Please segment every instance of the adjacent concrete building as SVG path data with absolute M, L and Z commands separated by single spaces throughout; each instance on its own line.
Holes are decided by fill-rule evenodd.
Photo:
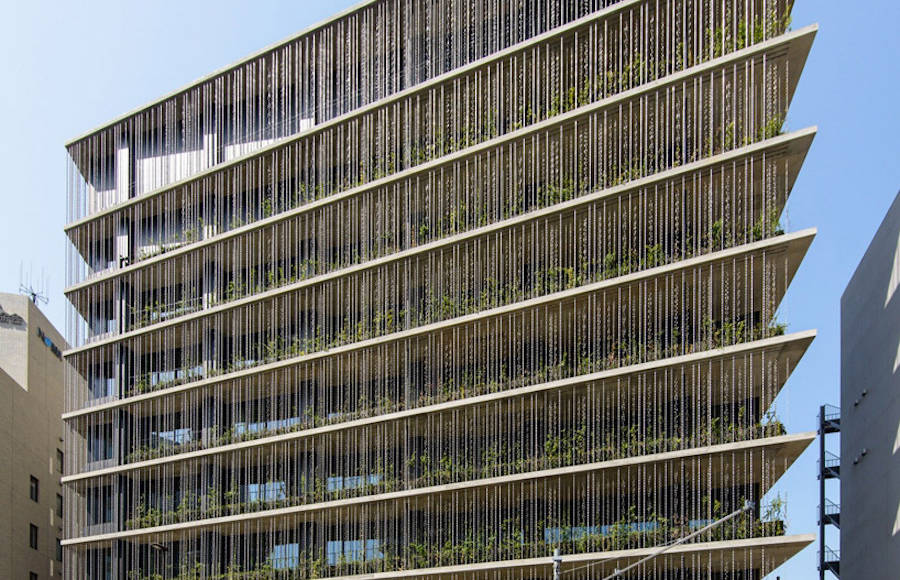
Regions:
M 64 452 L 62 415 L 64 396 L 64 365 L 62 351 L 68 347 L 62 337 L 32 302 L 25 296 L 0 293 L 0 467 L 0 578 L 46 579 L 62 577 L 63 492 L 60 480 L 63 474 Z
M 770 491 L 815 434 L 787 434 L 771 406 L 815 333 L 787 333 L 774 316 L 815 231 L 783 232 L 778 221 L 816 129 L 783 134 L 782 125 L 817 27 L 788 30 L 791 2 L 781 0 L 375 0 L 361 5 L 69 143 L 69 283 L 71 350 L 66 413 L 68 443 L 66 571 L 74 578 L 549 578 L 557 548 L 565 578 L 597 578 L 754 501 L 755 508 L 639 569 L 642 578 L 759 579 L 814 539 L 785 529 L 782 501 Z
M 840 559 L 841 579 L 848 580 L 896 577 L 900 568 L 900 374 L 900 240 L 900 196 L 898 194 L 846 288 L 841 301 L 841 388 Z

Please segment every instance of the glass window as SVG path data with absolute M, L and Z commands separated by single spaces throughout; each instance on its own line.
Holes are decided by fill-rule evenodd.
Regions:
M 29 492 L 31 500 L 38 502 L 39 500 L 39 480 L 32 475 L 30 478 L 30 490 Z
M 112 521 L 112 515 L 113 499 L 112 488 L 108 486 L 98 488 L 89 489 L 86 496 L 87 521 L 88 525 L 96 525 L 104 523 L 108 523 Z
M 60 475 L 64 475 L 64 454 L 62 450 L 57 449 L 56 454 L 57 466 L 57 470 Z
M 572 541 L 587 538 L 591 536 L 604 537 L 623 532 L 630 533 L 645 533 L 654 531 L 658 529 L 657 522 L 648 522 L 636 522 L 625 524 L 616 524 L 597 526 L 552 527 L 544 528 L 544 538 L 546 542 L 550 544 L 559 543 L 562 541 Z
M 90 382 L 90 395 L 92 399 L 102 399 L 113 395 L 116 391 L 116 378 L 108 378 L 112 373 L 111 366 L 107 366 L 106 371 L 99 371 L 105 374 L 102 376 L 93 376 Z
M 29 580 L 38 580 L 38 574 L 34 572 L 30 572 L 29 575 Z
M 562 541 L 568 541 L 577 540 L 598 534 L 600 529 L 596 526 L 577 526 L 575 527 L 566 527 L 562 528 L 558 527 L 545 528 L 544 534 L 546 542 L 551 544 L 558 543 Z
M 326 481 L 326 491 L 331 492 L 335 492 L 347 489 L 355 489 L 378 485 L 382 479 L 382 474 L 368 474 L 370 475 L 349 476 L 345 477 L 341 476 L 336 476 L 328 477 Z
M 276 570 L 285 570 L 299 567 L 299 558 L 300 556 L 298 543 L 292 543 L 290 544 L 283 544 L 274 546 L 269 556 L 272 568 Z
M 334 566 L 338 564 L 338 562 L 342 561 L 343 551 L 343 541 L 328 541 L 326 545 L 326 554 L 327 564 L 330 566 Z
M 283 429 L 287 429 L 301 424 L 302 420 L 300 417 L 292 417 L 284 419 L 256 422 L 238 422 L 234 424 L 233 430 L 235 436 L 240 436 L 246 434 L 254 434 Z
M 248 502 L 265 501 L 275 501 L 287 499 L 286 490 L 286 484 L 282 481 L 278 482 L 271 482 L 255 484 L 247 484 L 246 489 Z
M 154 446 L 169 445 L 183 445 L 189 443 L 193 440 L 191 428 L 181 428 L 167 431 L 151 432 L 151 443 Z
M 30 524 L 29 535 L 29 544 L 32 549 L 38 549 L 38 528 L 35 524 Z
M 88 430 L 87 442 L 88 450 L 88 461 L 90 462 L 107 460 L 113 458 L 113 432 L 111 423 L 104 425 L 98 425 Z
M 113 576 L 112 571 L 111 548 L 102 548 L 93 551 L 90 557 L 86 558 L 85 574 L 81 577 L 101 580 L 112 580 Z
M 60 538 L 56 538 L 56 560 L 60 562 L 62 562 L 63 558 L 63 552 Z
M 381 560 L 385 557 L 381 549 L 381 540 L 375 539 L 367 540 L 331 541 L 326 542 L 326 558 L 328 566 L 335 566 L 339 564 L 357 562 Z
M 56 516 L 62 518 L 63 516 L 63 498 L 61 494 L 56 494 Z

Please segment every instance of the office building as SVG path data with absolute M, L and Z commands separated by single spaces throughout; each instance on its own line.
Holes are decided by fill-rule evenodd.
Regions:
M 66 569 L 76 578 L 310 578 L 370 574 L 369 578 L 547 578 L 557 548 L 566 578 L 597 578 L 754 501 L 754 509 L 640 567 L 646 578 L 760 578 L 814 539 L 784 530 L 784 506 L 772 487 L 815 434 L 787 434 L 771 406 L 815 333 L 787 332 L 776 311 L 815 232 L 783 232 L 778 221 L 816 129 L 783 132 L 783 122 L 817 27 L 789 30 L 790 2 L 779 0 L 478 0 L 377 0 L 355 8 L 76 139 L 68 145 L 70 350 L 66 413 L 68 444 Z
M 900 442 L 900 378 L 896 375 L 900 361 L 900 302 L 896 293 L 900 285 L 900 195 L 894 201 L 847 286 L 841 300 L 841 370 L 839 555 L 841 577 L 846 580 L 893 577 L 900 568 Z
M 62 577 L 63 499 L 62 477 L 64 460 L 64 425 L 61 419 L 64 403 L 64 364 L 62 352 L 68 347 L 60 334 L 27 296 L 0 293 L 0 422 L 0 522 L 0 578 L 48 579 Z

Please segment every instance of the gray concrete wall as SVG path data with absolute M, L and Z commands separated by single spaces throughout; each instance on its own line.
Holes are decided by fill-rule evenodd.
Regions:
M 29 578 L 29 572 L 36 572 L 39 578 L 61 577 L 61 564 L 56 561 L 56 540 L 62 537 L 62 521 L 56 514 L 56 496 L 63 493 L 60 483 L 61 474 L 57 466 L 57 449 L 64 450 L 63 439 L 64 429 L 61 417 L 64 400 L 64 364 L 38 334 L 38 328 L 59 348 L 65 349 L 66 345 L 61 336 L 39 310 L 25 297 L 0 294 L 0 303 L 7 314 L 16 313 L 24 319 L 25 327 L 15 324 L 0 325 L 0 578 Z M 38 550 L 32 549 L 29 544 L 29 526 L 32 522 L 38 527 Z M 39 497 L 37 503 L 30 499 L 30 478 L 33 474 L 39 480 Z
M 900 578 L 900 195 L 898 195 L 846 289 L 841 302 L 841 580 Z

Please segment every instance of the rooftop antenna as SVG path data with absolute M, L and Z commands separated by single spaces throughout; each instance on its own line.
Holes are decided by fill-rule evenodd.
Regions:
M 43 270 L 40 277 L 39 284 L 36 286 L 33 280 L 33 274 L 30 267 L 26 277 L 23 266 L 20 262 L 20 276 L 19 293 L 29 297 L 34 304 L 38 305 L 39 302 L 45 304 L 49 304 L 49 299 L 46 292 L 46 276 Z

